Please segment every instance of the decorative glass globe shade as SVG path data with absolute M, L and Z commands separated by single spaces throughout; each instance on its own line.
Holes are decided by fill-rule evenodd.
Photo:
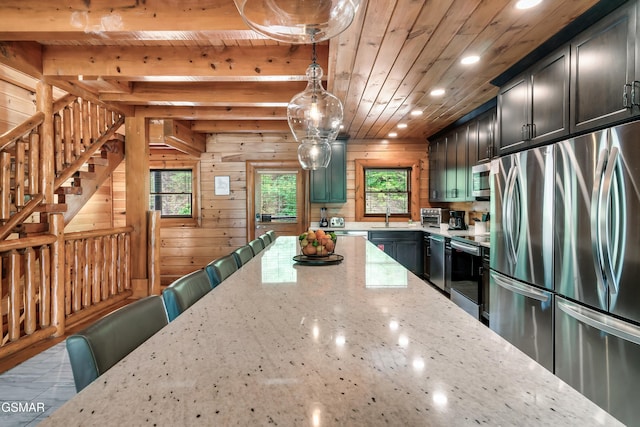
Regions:
M 341 102 L 336 96 L 325 90 L 322 86 L 321 79 L 323 72 L 321 67 L 315 62 L 308 66 L 306 73 L 309 82 L 304 91 L 297 94 L 290 101 L 287 108 L 287 115 L 289 126 L 296 140 L 301 141 L 306 138 L 317 138 L 332 141 L 337 137 L 343 117 L 343 107 Z
M 306 44 L 315 43 L 332 38 L 345 30 L 352 22 L 359 6 L 360 0 L 233 0 L 241 16 L 250 28 L 272 39 L 287 43 Z
M 331 147 L 326 139 L 308 139 L 304 138 L 298 148 L 298 159 L 303 169 L 312 170 L 316 170 L 320 168 L 326 168 L 329 164 L 331 157 Z

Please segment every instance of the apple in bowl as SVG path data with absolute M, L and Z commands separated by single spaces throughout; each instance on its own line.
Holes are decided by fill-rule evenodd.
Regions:
M 334 253 L 337 239 L 337 236 L 332 232 L 327 233 L 323 230 L 320 229 L 315 231 L 310 229 L 306 232 L 302 233 L 299 237 L 299 242 L 302 254 L 309 257 L 326 257 Z

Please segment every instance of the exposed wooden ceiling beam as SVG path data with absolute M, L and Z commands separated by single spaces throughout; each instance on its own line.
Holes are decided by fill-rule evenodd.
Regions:
M 259 133 L 278 132 L 276 133 L 291 132 L 288 123 L 286 119 L 282 121 L 277 121 L 271 120 L 267 121 L 251 120 L 228 120 L 220 121 L 204 120 L 193 122 L 191 128 L 194 132 L 211 133 L 249 132 Z
M 42 78 L 42 48 L 40 44 L 33 42 L 8 42 L 0 41 L 0 62 L 14 69 L 22 72 L 36 78 Z
M 287 112 L 285 107 L 274 108 L 260 107 L 203 107 L 147 106 L 136 107 L 136 115 L 140 115 L 151 118 L 172 118 L 184 120 L 286 120 L 286 116 Z
M 206 138 L 203 134 L 192 131 L 188 124 L 175 120 L 168 119 L 166 120 L 151 120 L 149 127 L 149 139 L 151 144 L 164 143 L 193 156 L 199 157 L 201 153 L 206 152 Z
M 111 34 L 116 35 L 135 32 L 126 36 L 140 38 L 155 36 L 156 41 L 163 32 L 162 37 L 171 36 L 172 31 L 176 40 L 183 39 L 193 32 L 214 30 L 219 31 L 244 31 L 252 38 L 263 38 L 248 29 L 247 25 L 243 22 L 232 0 L 225 1 L 207 0 L 182 0 L 178 1 L 154 0 L 137 1 L 131 0 L 93 0 L 89 1 L 75 0 L 66 1 L 63 7 L 60 3 L 43 0 L 35 1 L 13 0 L 2 0 L 2 32 L 21 34 L 29 33 L 42 34 L 44 39 L 48 33 L 54 32 L 56 40 L 62 32 L 72 33 L 75 40 L 80 35 L 98 35 L 106 39 Z
M 101 94 L 100 99 L 106 102 L 113 101 L 123 103 L 143 105 L 164 105 L 239 106 L 286 107 L 288 103 L 295 94 L 304 90 L 306 83 L 302 82 L 244 82 L 240 83 L 232 82 L 176 83 L 152 83 L 140 82 L 134 84 L 133 92 L 129 94 Z
M 75 78 L 80 75 L 83 79 L 108 78 L 137 81 L 200 81 L 208 79 L 212 81 L 244 80 L 267 81 L 306 81 L 306 70 L 312 59 L 312 48 L 308 45 L 252 46 L 214 48 L 210 47 L 156 47 L 152 50 L 143 46 L 126 47 L 108 46 L 89 46 L 81 49 L 71 46 L 46 46 L 43 53 L 43 71 L 45 75 L 63 78 Z M 327 65 L 328 45 L 317 46 L 318 63 L 326 70 Z

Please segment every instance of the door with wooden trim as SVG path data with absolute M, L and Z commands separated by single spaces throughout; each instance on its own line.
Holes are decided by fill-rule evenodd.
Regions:
M 308 172 L 302 169 L 298 162 L 293 161 L 247 161 L 246 165 L 247 177 L 247 239 L 250 241 L 269 230 L 274 230 L 278 236 L 283 235 L 299 235 L 308 228 L 309 221 L 308 212 L 309 203 L 308 188 Z

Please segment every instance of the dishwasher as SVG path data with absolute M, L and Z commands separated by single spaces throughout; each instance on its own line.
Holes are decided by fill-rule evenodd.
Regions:
M 449 291 L 447 288 L 445 280 L 445 237 L 439 235 L 429 234 L 430 246 L 430 266 L 429 279 L 432 284 L 444 291 L 448 293 Z

